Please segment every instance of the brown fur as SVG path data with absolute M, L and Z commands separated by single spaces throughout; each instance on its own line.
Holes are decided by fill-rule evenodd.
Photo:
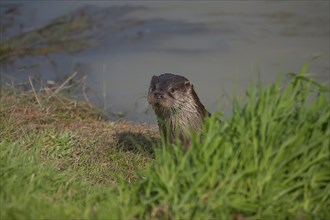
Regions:
M 159 76 L 153 76 L 150 85 L 148 96 L 148 101 L 152 106 L 156 114 L 160 133 L 172 142 L 176 141 L 176 137 L 180 138 L 186 148 L 188 148 L 190 144 L 188 133 L 191 131 L 199 131 L 203 128 L 205 117 L 211 114 L 206 110 L 204 106 L 200 101 L 192 85 L 189 80 L 182 76 L 166 73 Z

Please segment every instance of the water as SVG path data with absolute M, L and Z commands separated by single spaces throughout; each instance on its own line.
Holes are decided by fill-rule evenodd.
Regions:
M 55 19 L 64 16 L 87 15 L 92 21 L 92 27 L 76 36 L 94 41 L 92 46 L 79 51 L 65 53 L 61 52 L 52 53 L 47 56 L 26 56 L 17 60 L 14 64 L 2 65 L 2 79 L 7 80 L 25 81 L 29 75 L 37 74 L 43 80 L 56 79 L 76 71 L 87 76 L 86 82 L 91 91 L 92 101 L 96 104 L 106 106 L 110 112 L 123 112 L 128 119 L 138 122 L 155 123 L 155 118 L 145 99 L 151 77 L 166 72 L 183 75 L 192 81 L 199 96 L 206 108 L 211 112 L 221 109 L 228 115 L 230 111 L 231 100 L 234 95 L 242 96 L 249 85 L 251 78 L 256 79 L 259 71 L 262 83 L 268 84 L 275 81 L 278 72 L 298 72 L 304 63 L 316 56 L 320 56 L 312 65 L 310 70 L 316 80 L 323 81 L 329 80 L 329 1 L 210 1 L 206 2 L 192 1 L 175 1 L 171 2 L 159 1 L 125 1 L 121 2 L 105 1 L 31 1 L 25 2 L 18 3 L 19 14 L 15 15 L 14 25 L 3 33 L 4 39 L 41 28 L 50 23 Z M 13 1 L 2 1 L 1 14 L 3 15 Z

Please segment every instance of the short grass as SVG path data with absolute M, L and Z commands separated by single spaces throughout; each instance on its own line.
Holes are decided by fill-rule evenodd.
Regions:
M 45 101 L 41 105 L 34 104 L 33 96 L 15 95 L 2 95 L 0 102 L 0 137 L 1 219 L 167 219 L 330 219 L 330 125 L 329 89 L 305 76 L 306 66 L 301 74 L 292 76 L 289 82 L 280 81 L 268 87 L 251 86 L 244 99 L 233 103 L 233 115 L 228 119 L 223 118 L 221 113 L 217 113 L 207 120 L 205 132 L 201 135 L 194 133 L 189 151 L 184 151 L 180 144 L 154 144 L 152 148 L 148 140 L 157 143 L 157 135 L 152 135 L 152 131 L 136 125 L 119 124 L 102 120 L 95 114 L 76 115 L 76 110 L 80 105 L 67 102 L 52 104 Z M 16 106 L 8 105 L 14 100 Z

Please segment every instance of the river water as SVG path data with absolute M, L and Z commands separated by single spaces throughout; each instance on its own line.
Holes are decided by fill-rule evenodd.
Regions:
M 15 18 L 10 28 L 2 31 L 2 42 L 16 36 L 35 31 L 49 24 L 56 19 L 85 15 L 92 21 L 92 27 L 76 35 L 93 41 L 93 46 L 73 52 L 54 52 L 46 56 L 36 55 L 23 56 L 8 64 L 1 64 L 1 79 L 6 82 L 11 81 L 15 83 L 26 80 L 31 75 L 36 75 L 43 81 L 60 79 L 76 72 L 84 76 L 91 95 L 91 100 L 94 104 L 102 106 L 110 112 L 123 113 L 127 119 L 138 122 L 155 123 L 155 118 L 146 100 L 149 82 L 152 76 L 167 72 L 176 73 L 190 79 L 203 103 L 210 112 L 221 110 L 229 114 L 233 96 L 242 96 L 252 80 L 257 81 L 258 73 L 261 81 L 266 85 L 274 81 L 279 73 L 298 72 L 305 62 L 319 56 L 311 65 L 310 71 L 315 79 L 324 82 L 329 81 L 329 1 L 295 1 L 143 1 L 1 1 L 1 16 L 11 16 Z

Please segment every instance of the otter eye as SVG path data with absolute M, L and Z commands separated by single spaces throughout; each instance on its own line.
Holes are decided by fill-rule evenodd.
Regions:
M 169 93 L 174 93 L 175 91 L 174 87 L 173 89 L 172 87 L 169 91 L 171 92 Z

